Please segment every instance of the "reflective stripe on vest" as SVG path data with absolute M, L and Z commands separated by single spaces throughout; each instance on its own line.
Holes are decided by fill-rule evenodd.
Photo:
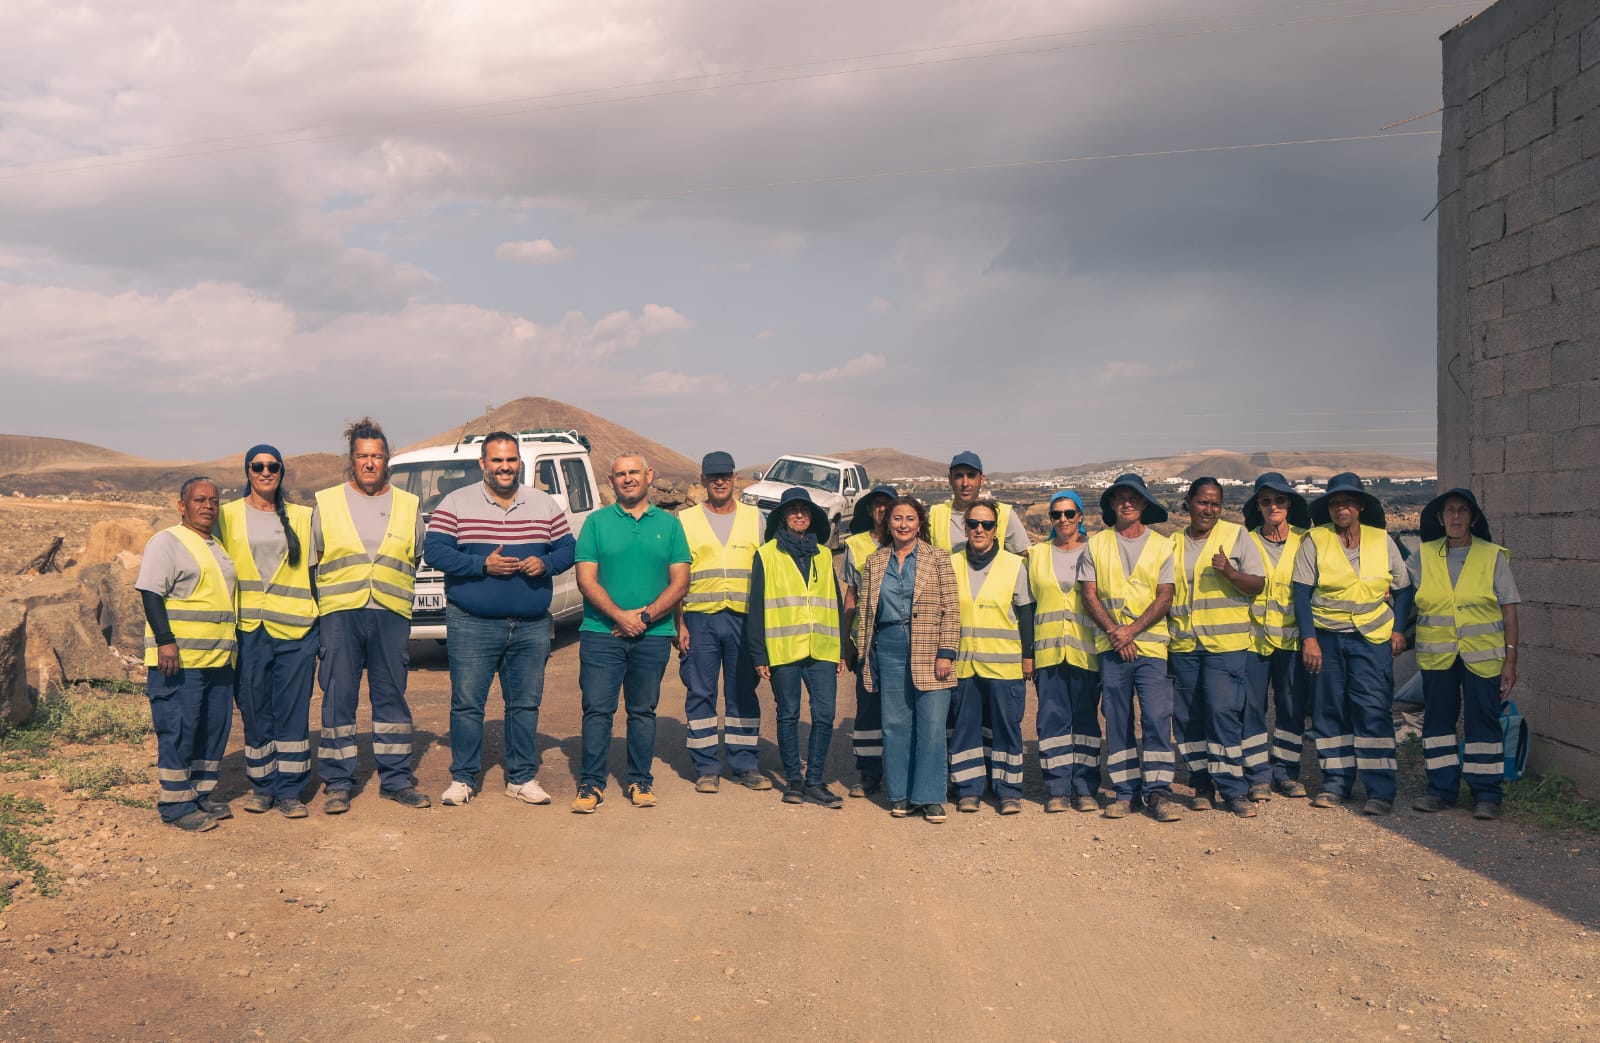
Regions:
M 1233 652 L 1245 650 L 1251 646 L 1250 600 L 1210 564 L 1217 552 L 1231 556 L 1244 530 L 1240 525 L 1224 520 L 1217 520 L 1195 562 L 1188 562 L 1186 529 L 1175 532 L 1171 538 L 1174 554 L 1175 592 L 1169 615 L 1172 626 L 1169 650 L 1173 652 L 1191 651 L 1197 647 L 1209 652 Z
M 1098 670 L 1093 623 L 1083 609 L 1080 590 L 1074 579 L 1064 590 L 1055 573 L 1052 544 L 1047 541 L 1030 547 L 1027 563 L 1030 587 L 1035 600 L 1034 660 L 1036 668 L 1054 667 L 1064 661 L 1081 669 Z
M 1250 535 L 1256 542 L 1266 573 L 1262 592 L 1252 600 L 1250 612 L 1255 650 L 1264 656 L 1275 650 L 1298 651 L 1301 645 L 1292 603 L 1292 579 L 1295 559 L 1306 534 L 1306 529 L 1290 526 L 1277 563 L 1273 565 L 1266 549 L 1267 542 L 1256 529 Z
M 180 667 L 188 669 L 201 669 L 229 666 L 234 662 L 236 642 L 235 594 L 229 588 L 226 578 L 212 551 L 202 537 L 181 525 L 164 530 L 173 534 L 194 559 L 199 569 L 199 580 L 188 598 L 166 598 L 165 603 L 170 627 L 178 647 Z M 158 653 L 152 628 L 146 623 L 144 663 L 150 667 L 158 666 Z
M 317 618 L 317 607 L 310 580 L 311 534 L 311 508 L 296 504 L 284 504 L 290 526 L 301 541 L 301 560 L 298 566 L 290 566 L 286 558 L 280 562 L 270 581 L 263 581 L 249 546 L 246 512 L 253 509 L 242 499 L 225 504 L 218 515 L 217 538 L 234 562 L 238 577 L 238 629 L 251 632 L 265 625 L 269 635 L 279 640 L 293 640 L 304 636 Z
M 692 557 L 689 589 L 683 601 L 683 611 L 703 613 L 732 610 L 742 614 L 747 612 L 752 562 L 761 540 L 760 513 L 757 508 L 736 502 L 733 524 L 726 545 L 718 539 L 709 521 L 703 504 L 686 509 L 678 515 L 683 526 Z
M 1373 644 L 1389 641 L 1393 631 L 1393 612 L 1386 599 L 1391 587 L 1387 533 L 1382 529 L 1360 525 L 1360 576 L 1352 569 L 1339 536 L 1331 523 L 1314 527 L 1307 535 L 1316 546 L 1318 577 L 1311 599 L 1314 622 L 1317 626 L 1332 630 L 1355 630 Z
M 930 543 L 947 551 L 952 551 L 950 533 L 950 526 L 953 514 L 953 502 L 935 503 L 929 510 Z M 995 509 L 997 525 L 996 530 L 996 541 L 1004 549 L 1005 537 L 1008 531 L 1011 509 L 1009 505 L 998 501 L 984 500 L 981 502 Z
M 1425 670 L 1448 670 L 1459 655 L 1471 673 L 1488 679 L 1500 675 L 1505 655 L 1504 614 L 1494 592 L 1494 572 L 1498 554 L 1509 554 L 1504 547 L 1474 537 L 1455 586 L 1450 583 L 1444 538 L 1421 545 L 1421 575 L 1416 597 L 1417 612 L 1416 647 L 1418 667 Z
M 1002 550 L 997 551 L 982 585 L 977 592 L 971 591 L 967 556 L 964 550 L 951 557 L 960 597 L 960 633 L 956 669 L 957 677 L 980 677 L 1015 680 L 1022 679 L 1022 641 L 1013 602 L 1017 584 L 1023 565 L 1021 556 Z
M 389 523 L 376 555 L 368 555 L 350 513 L 343 484 L 317 492 L 316 498 L 324 545 L 322 560 L 317 567 L 317 593 L 320 614 L 367 607 L 369 599 L 407 619 L 411 618 L 414 588 L 415 528 L 419 503 L 417 496 L 393 486 Z
M 1114 624 L 1121 625 L 1133 623 L 1155 602 L 1162 564 L 1173 554 L 1171 541 L 1152 530 L 1131 575 L 1125 575 L 1114 529 L 1105 529 L 1089 538 L 1087 551 L 1094 565 L 1098 598 Z M 1137 654 L 1166 660 L 1170 638 L 1167 619 L 1162 616 L 1136 639 Z M 1109 638 L 1097 629 L 1095 637 L 1097 653 L 1113 651 Z
M 808 659 L 837 662 L 841 657 L 840 610 L 831 553 L 821 546 L 810 562 L 810 576 L 803 577 L 793 557 L 780 549 L 775 539 L 761 545 L 758 553 L 763 563 L 763 620 L 769 666 L 780 666 Z

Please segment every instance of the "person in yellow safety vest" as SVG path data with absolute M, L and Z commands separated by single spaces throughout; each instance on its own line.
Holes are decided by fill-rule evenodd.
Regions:
M 1061 490 L 1049 499 L 1050 540 L 1032 546 L 1028 555 L 1028 573 L 1035 604 L 1034 629 L 1034 679 L 1038 700 L 1037 720 L 1038 750 L 1047 796 L 1046 813 L 1100 811 L 1097 795 L 1100 783 L 1099 760 L 1103 740 L 1099 721 L 1100 683 L 1093 622 L 1084 607 L 1077 579 L 1079 563 L 1086 548 L 1082 501 L 1074 490 Z
M 866 688 L 858 650 L 853 641 L 863 565 L 889 538 L 885 526 L 885 514 L 899 495 L 893 486 L 877 486 L 857 501 L 849 524 L 850 534 L 844 541 L 842 549 L 841 578 L 843 584 L 846 663 L 855 673 L 856 708 L 852 738 L 856 778 L 847 791 L 850 798 L 864 798 L 877 792 L 882 787 L 884 756 L 880 692 Z
M 1130 815 L 1134 799 L 1142 794 L 1152 817 L 1161 822 L 1179 821 L 1183 814 L 1170 797 L 1176 767 L 1172 743 L 1173 690 L 1166 663 L 1169 638 L 1167 615 L 1175 590 L 1172 541 L 1148 527 L 1167 521 L 1168 511 L 1154 500 L 1137 472 L 1120 475 L 1102 494 L 1099 507 L 1107 529 L 1092 536 L 1078 566 L 1083 605 L 1098 629 L 1096 640 L 1106 732 L 1107 770 L 1114 800 L 1101 814 L 1110 819 Z M 1142 760 L 1134 729 L 1133 698 L 1139 696 L 1143 747 Z
M 1310 526 L 1309 505 L 1280 472 L 1269 472 L 1257 477 L 1253 495 L 1242 507 L 1246 526 L 1263 560 L 1265 585 L 1251 605 L 1253 648 L 1248 662 L 1244 744 L 1246 779 L 1252 801 L 1269 799 L 1274 789 L 1286 797 L 1305 798 L 1308 791 L 1300 781 L 1302 746 L 1312 687 L 1300 655 L 1300 641 L 1292 604 L 1292 576 L 1298 549 Z M 1273 724 L 1269 738 L 1267 712 L 1270 686 Z
M 356 711 L 362 674 L 366 675 L 372 718 L 372 744 L 380 782 L 380 796 L 412 808 L 428 808 L 432 801 L 417 789 L 412 771 L 412 715 L 405 698 L 415 566 L 425 533 L 418 496 L 389 484 L 389 443 L 378 423 L 364 417 L 345 428 L 349 457 L 349 481 L 316 493 L 312 531 L 323 654 L 318 679 L 323 691 L 322 728 L 317 760 L 324 785 L 324 813 L 339 814 L 349 811 L 356 761 Z
M 1194 811 L 1210 810 L 1217 799 L 1238 817 L 1255 817 L 1256 811 L 1246 789 L 1243 741 L 1249 649 L 1252 645 L 1251 600 L 1264 587 L 1263 568 L 1256 546 L 1240 525 L 1221 519 L 1223 500 L 1221 484 L 1211 476 L 1193 480 L 1184 501 L 1190 520 L 1185 528 L 1173 534 L 1175 591 L 1171 608 L 1168 671 L 1174 686 L 1174 727 L 1178 753 L 1188 766 Z
M 1000 549 L 997 509 L 985 500 L 970 505 L 965 512 L 966 546 L 951 557 L 959 596 L 961 630 L 956 665 L 957 684 L 950 701 L 949 769 L 960 813 L 977 813 L 988 776 L 997 800 L 1000 815 L 1019 814 L 1023 768 L 1022 722 L 1026 703 L 1025 679 L 1033 674 L 1033 598 L 1023 557 Z
M 973 451 L 962 451 L 952 458 L 949 469 L 949 482 L 953 497 L 948 503 L 934 504 L 929 508 L 930 535 L 932 544 L 953 554 L 965 546 L 964 511 L 980 499 L 986 481 L 981 459 Z M 1025 555 L 1031 542 L 1020 514 L 1006 504 L 990 501 L 998 512 L 999 540 L 1009 552 Z
M 793 804 L 809 801 L 831 809 L 842 807 L 843 800 L 825 785 L 824 775 L 835 715 L 838 678 L 845 670 L 841 638 L 842 594 L 827 544 L 831 530 L 826 512 L 812 501 L 805 488 L 787 488 L 766 521 L 765 540 L 753 562 L 745 640 L 759 676 L 771 683 L 775 701 L 779 749 L 786 781 L 783 802 Z M 799 716 L 802 683 L 809 695 L 811 726 L 806 760 L 802 768 L 799 741 Z
M 1335 808 L 1349 799 L 1358 777 L 1368 797 L 1361 811 L 1369 816 L 1392 813 L 1396 789 L 1396 762 L 1393 720 L 1393 658 L 1404 652 L 1406 641 L 1394 620 L 1407 618 L 1412 602 L 1412 586 L 1397 545 L 1387 533 L 1384 509 L 1356 474 L 1347 472 L 1332 476 L 1323 495 L 1309 504 L 1313 527 L 1299 549 L 1292 578 L 1294 606 L 1303 660 L 1315 683 L 1312 730 L 1322 771 L 1322 789 L 1312 801 L 1312 807 Z
M 1517 607 L 1521 599 L 1510 570 L 1508 550 L 1493 543 L 1487 521 L 1471 490 L 1455 487 L 1431 501 L 1421 513 L 1421 547 L 1405 564 L 1416 591 L 1416 652 L 1424 689 L 1423 740 L 1428 791 L 1413 802 L 1413 809 L 1431 814 L 1456 804 L 1463 773 L 1474 802 L 1473 818 L 1489 821 L 1500 817 L 1504 763 L 1500 709 L 1516 684 L 1519 631 Z M 1464 709 L 1464 746 L 1458 746 L 1455 726 Z
M 158 744 L 159 814 L 163 822 L 193 833 L 213 829 L 219 820 L 233 817 L 227 804 L 211 800 L 231 728 L 236 641 L 237 582 L 233 562 L 212 535 L 220 500 L 217 482 L 204 476 L 186 480 L 179 493 L 180 524 L 160 531 L 146 545 L 136 581 L 146 617 L 144 660 L 147 666 L 147 694 Z
M 676 647 L 680 658 L 680 676 L 684 686 L 688 752 L 695 769 L 697 793 L 718 792 L 722 767 L 718 751 L 718 679 L 720 673 L 725 710 L 722 739 L 732 779 L 751 790 L 769 790 L 773 785 L 758 769 L 760 710 L 754 666 L 742 645 L 753 559 L 761 541 L 761 516 L 757 507 L 739 503 L 734 495 L 735 462 L 730 453 L 718 451 L 704 455 L 700 480 L 706 491 L 705 500 L 678 513 L 692 554 L 688 592 L 677 611 Z
M 309 815 L 301 797 L 310 770 L 309 710 L 320 638 L 311 572 L 311 508 L 285 501 L 283 488 L 288 475 L 281 453 L 270 444 L 255 445 L 245 453 L 246 496 L 223 506 L 216 527 L 217 537 L 235 563 L 239 578 L 239 662 L 235 695 L 244 727 L 246 772 L 253 790 L 242 805 L 246 812 L 263 813 L 276 806 L 286 818 L 303 818 Z

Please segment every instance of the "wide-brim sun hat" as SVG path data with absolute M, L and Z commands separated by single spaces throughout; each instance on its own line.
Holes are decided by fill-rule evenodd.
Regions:
M 782 493 L 779 503 L 769 514 L 767 518 L 764 538 L 769 541 L 774 539 L 783 521 L 788 505 L 798 502 L 804 503 L 808 508 L 811 515 L 811 522 L 808 531 L 817 537 L 818 544 L 827 544 L 831 531 L 831 525 L 827 514 L 822 507 L 813 502 L 808 492 L 802 487 L 790 487 Z
M 1386 530 L 1386 517 L 1384 509 L 1379 500 L 1367 490 L 1361 478 L 1353 472 L 1343 472 L 1330 478 L 1323 494 L 1311 502 L 1309 506 L 1312 524 L 1317 525 L 1330 524 L 1329 502 L 1332 496 L 1341 493 L 1355 494 L 1362 499 L 1360 524 Z
M 1446 534 L 1442 521 L 1442 510 L 1446 501 L 1453 497 L 1462 499 L 1469 505 L 1475 516 L 1470 527 L 1471 536 L 1486 541 L 1492 541 L 1490 529 L 1483 511 L 1471 490 L 1459 487 L 1450 489 L 1431 500 L 1422 510 L 1420 521 L 1420 540 L 1425 543 L 1444 538 Z
M 1288 521 L 1291 526 L 1308 529 L 1312 524 L 1307 500 L 1278 472 L 1268 472 L 1261 475 L 1255 480 L 1253 493 L 1243 506 L 1244 526 L 1247 531 L 1260 528 L 1264 520 L 1256 500 L 1261 492 L 1270 490 L 1286 494 L 1290 500 Z
M 853 535 L 873 529 L 872 513 L 873 501 L 879 497 L 886 497 L 891 504 L 898 496 L 897 490 L 893 486 L 881 485 L 872 489 L 866 494 L 859 498 L 855 506 L 849 526 L 849 533 Z
M 1147 505 L 1140 518 L 1142 524 L 1149 525 L 1168 521 L 1168 510 L 1156 500 L 1146 486 L 1142 477 L 1135 473 L 1125 473 L 1117 478 L 1100 496 L 1100 508 L 1103 522 L 1108 526 L 1115 526 L 1116 515 L 1111 506 L 1111 497 L 1118 488 L 1126 488 L 1136 492 L 1145 499 Z

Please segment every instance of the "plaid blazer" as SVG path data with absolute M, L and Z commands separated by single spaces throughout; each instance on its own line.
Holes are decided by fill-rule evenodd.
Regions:
M 958 588 L 949 553 L 919 539 L 916 550 L 917 564 L 914 582 L 910 639 L 911 674 L 914 687 L 921 691 L 952 688 L 957 684 L 953 666 L 948 680 L 938 680 L 934 672 L 939 648 L 958 649 L 960 633 L 960 608 Z M 881 547 L 862 564 L 855 639 L 857 648 L 861 650 L 861 676 L 867 690 L 878 690 L 871 675 L 871 645 L 880 590 L 893 547 Z

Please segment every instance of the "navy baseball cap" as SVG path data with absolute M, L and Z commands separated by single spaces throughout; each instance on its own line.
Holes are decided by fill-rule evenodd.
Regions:
M 732 455 L 724 451 L 715 451 L 707 454 L 703 457 L 701 468 L 701 474 L 705 475 L 722 474 L 733 474 L 736 470 Z
M 963 451 L 954 456 L 949 465 L 949 469 L 953 470 L 959 467 L 969 467 L 981 474 L 985 472 L 981 460 L 977 454 L 971 451 Z

